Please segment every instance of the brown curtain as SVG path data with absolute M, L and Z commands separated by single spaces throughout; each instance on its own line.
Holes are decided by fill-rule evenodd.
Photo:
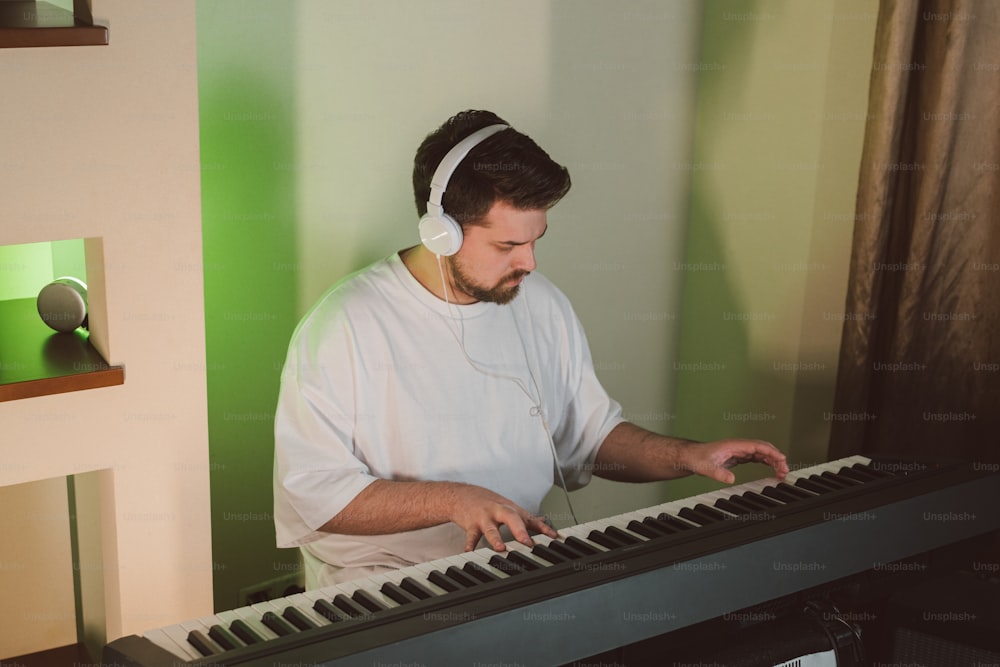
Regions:
M 870 88 L 869 112 L 862 160 L 844 330 L 840 356 L 829 452 L 831 460 L 856 453 L 920 460 L 958 459 L 995 464 L 1000 461 L 1000 216 L 1000 116 L 1000 3 L 996 0 L 883 0 L 880 5 Z

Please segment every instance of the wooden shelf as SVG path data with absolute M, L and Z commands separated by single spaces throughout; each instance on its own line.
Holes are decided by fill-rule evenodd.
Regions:
M 109 41 L 108 27 L 94 25 L 90 19 L 89 3 L 75 1 L 75 11 L 71 12 L 41 0 L 0 0 L 0 48 L 18 48 L 29 47 L 107 45 Z
M 35 298 L 0 301 L 0 402 L 67 392 L 124 384 L 124 367 L 110 366 L 89 342 L 89 334 L 82 329 L 67 333 L 55 332 L 39 318 Z

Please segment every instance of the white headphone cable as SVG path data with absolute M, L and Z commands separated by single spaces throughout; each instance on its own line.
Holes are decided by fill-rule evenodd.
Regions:
M 532 370 L 531 362 L 528 358 L 527 346 L 512 308 L 511 312 L 514 325 L 521 343 L 531 380 L 539 399 L 536 405 L 537 410 L 547 437 L 561 488 L 574 525 L 579 525 L 570 497 L 554 443 L 554 439 L 550 430 L 544 408 L 541 403 L 541 392 L 535 374 Z M 524 308 L 527 313 L 530 329 L 534 329 L 533 320 L 528 299 L 528 291 L 526 287 L 522 292 L 524 301 Z M 540 371 L 538 362 L 537 349 L 532 348 L 532 357 L 535 363 L 535 370 Z
M 464 342 L 464 319 L 460 309 L 456 308 L 459 322 L 460 332 L 456 332 L 450 325 L 448 329 L 456 339 L 463 354 L 470 366 L 479 372 L 491 377 L 513 381 L 533 404 L 532 414 L 540 418 L 553 457 L 554 467 L 559 479 L 559 485 L 563 492 L 574 526 L 579 524 L 571 501 L 554 442 L 541 399 L 542 394 L 528 357 L 527 347 L 512 305 L 511 310 L 512 320 L 520 341 L 530 379 L 535 390 L 536 396 L 532 395 L 520 377 L 493 372 L 478 365 L 467 352 Z M 446 305 L 450 311 L 452 305 L 448 297 L 448 290 L 440 254 L 437 259 Z M 528 313 L 529 323 L 534 326 L 528 302 L 527 289 L 522 289 L 525 309 Z M 538 368 L 537 351 L 533 349 L 536 371 Z

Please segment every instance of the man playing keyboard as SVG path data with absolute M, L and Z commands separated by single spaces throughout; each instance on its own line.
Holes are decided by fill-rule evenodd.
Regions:
M 584 332 L 565 295 L 535 270 L 535 245 L 547 230 L 547 212 L 571 187 L 568 173 L 529 138 L 489 111 L 468 111 L 451 118 L 422 142 L 415 157 L 413 180 L 421 243 L 398 252 L 335 284 L 302 319 L 290 342 L 275 419 L 275 521 L 278 547 L 301 547 L 308 588 L 325 586 L 474 549 L 484 543 L 501 552 L 509 538 L 530 546 L 532 533 L 557 536 L 537 511 L 553 483 L 569 491 L 586 485 L 592 475 L 627 482 L 669 480 L 694 473 L 732 484 L 731 466 L 745 462 L 765 462 L 780 479 L 789 471 L 784 455 L 766 441 L 735 439 L 701 443 L 651 432 L 624 420 L 620 405 L 608 396 L 596 378 Z

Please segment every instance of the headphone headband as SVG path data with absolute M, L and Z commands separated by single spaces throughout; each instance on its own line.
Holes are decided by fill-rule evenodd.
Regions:
M 479 129 L 462 140 L 449 150 L 437 167 L 431 180 L 428 204 L 437 209 L 441 209 L 441 200 L 452 175 L 457 167 L 473 148 L 490 136 L 509 127 L 505 124 L 496 124 Z
M 461 226 L 452 218 L 445 213 L 441 201 L 451 177 L 458 166 L 473 148 L 490 136 L 509 127 L 505 124 L 494 124 L 477 130 L 452 147 L 440 162 L 431 179 L 429 198 L 427 204 L 427 213 L 422 217 L 418 228 L 423 244 L 440 257 L 454 254 L 460 249 L 462 242 Z

